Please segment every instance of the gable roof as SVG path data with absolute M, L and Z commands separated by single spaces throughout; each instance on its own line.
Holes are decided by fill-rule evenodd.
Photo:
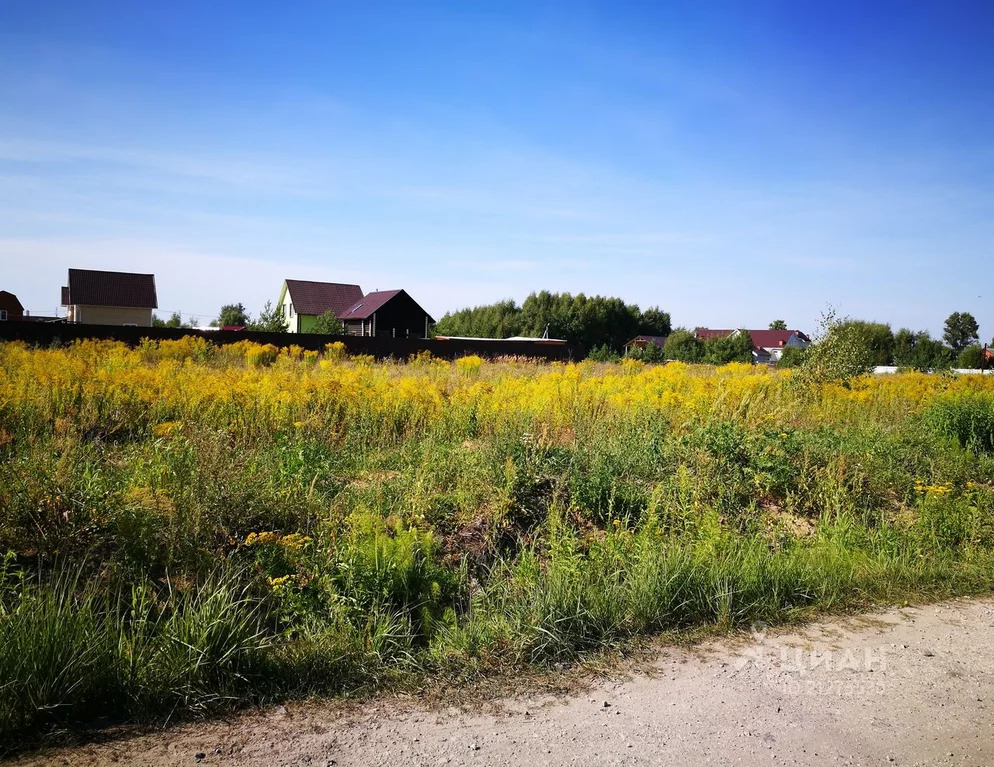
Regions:
M 668 337 L 669 336 L 660 336 L 640 334 L 628 342 L 628 345 L 634 344 L 639 342 L 643 342 L 647 344 L 652 343 L 661 348 L 663 347 Z
M 337 316 L 362 299 L 363 294 L 359 285 L 286 279 L 285 283 L 296 313 L 307 315 L 322 315 L 330 310 Z
M 767 349 L 785 346 L 790 338 L 795 335 L 803 342 L 810 343 L 810 337 L 798 330 L 747 330 L 754 349 Z M 695 328 L 694 335 L 701 340 L 725 338 L 733 334 L 737 330 L 721 329 Z
M 81 269 L 68 269 L 68 286 L 62 289 L 62 305 L 81 305 L 157 309 L 157 299 L 154 275 Z
M 736 330 L 732 329 L 719 329 L 697 328 L 694 331 L 694 335 L 701 340 L 707 340 L 721 338 L 725 338 L 733 334 Z
M 370 293 L 360 298 L 360 300 L 339 315 L 339 319 L 367 319 L 375 312 L 394 298 L 404 291 L 402 290 L 391 290 L 387 291 L 378 291 Z
M 6 309 L 4 310 L 22 312 L 23 310 L 23 306 L 15 294 L 5 290 L 0 290 L 0 308 Z
M 807 342 L 811 341 L 803 332 L 796 330 L 749 330 L 750 336 L 755 348 L 772 348 L 785 346 L 790 338 L 795 335 L 802 341 Z

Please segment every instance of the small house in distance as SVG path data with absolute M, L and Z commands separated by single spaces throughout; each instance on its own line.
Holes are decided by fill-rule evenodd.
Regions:
M 0 290 L 0 321 L 9 321 L 20 320 L 23 315 L 23 307 L 16 295 L 6 290 Z
M 67 323 L 151 327 L 153 310 L 158 308 L 154 275 L 81 269 L 68 269 L 68 285 L 62 288 L 62 305 L 67 307 Z
M 668 336 L 639 335 L 634 338 L 625 344 L 624 351 L 627 354 L 635 350 L 640 350 L 645 348 L 651 344 L 655 344 L 660 350 L 664 347 Z
M 753 348 L 753 363 L 771 363 L 779 361 L 785 348 L 792 347 L 804 349 L 810 346 L 811 340 L 807 335 L 798 330 L 741 330 L 696 328 L 694 332 L 696 337 L 703 341 L 716 338 L 725 338 L 740 332 L 745 332 L 749 333 Z
M 343 324 L 345 335 L 404 338 L 427 338 L 435 321 L 405 290 L 377 291 L 364 295 L 359 285 L 286 279 L 283 284 L 278 303 L 279 308 L 288 325 L 289 332 L 312 332 L 318 318 L 330 312 Z
M 287 323 L 289 332 L 298 333 L 312 332 L 318 318 L 330 311 L 338 317 L 364 299 L 362 290 L 359 285 L 286 279 L 283 284 L 277 305 Z
M 401 338 L 428 338 L 435 321 L 405 290 L 376 291 L 366 295 L 347 311 L 339 315 L 347 335 Z

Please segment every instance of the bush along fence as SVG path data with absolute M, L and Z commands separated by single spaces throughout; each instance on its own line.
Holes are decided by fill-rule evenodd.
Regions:
M 140 327 L 58 323 L 2 322 L 0 326 L 0 341 L 21 341 L 38 346 L 62 345 L 85 339 L 116 340 L 136 347 L 143 339 L 174 340 L 187 336 L 199 336 L 212 343 L 224 345 L 246 340 L 281 347 L 297 346 L 307 350 L 321 350 L 330 342 L 342 342 L 348 355 L 370 355 L 377 359 L 394 359 L 404 360 L 427 351 L 434 357 L 450 359 L 473 355 L 485 358 L 520 357 L 550 361 L 565 361 L 583 358 L 582 350 L 570 345 L 533 341 L 434 339 L 387 338 L 332 335 Z

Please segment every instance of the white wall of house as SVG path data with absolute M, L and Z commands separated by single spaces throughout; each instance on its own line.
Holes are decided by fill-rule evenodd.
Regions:
M 282 302 L 279 307 L 282 314 L 287 323 L 288 328 L 288 332 L 294 333 L 299 332 L 299 315 L 296 313 L 292 303 L 292 299 L 288 290 L 282 291 Z

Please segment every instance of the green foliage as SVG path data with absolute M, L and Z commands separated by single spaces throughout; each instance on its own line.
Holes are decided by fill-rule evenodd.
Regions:
M 959 354 L 956 363 L 956 367 L 962 369 L 981 369 L 983 361 L 983 349 L 977 344 L 973 344 L 963 349 Z
M 666 358 L 663 348 L 659 347 L 655 342 L 649 342 L 646 346 L 640 349 L 637 348 L 632 350 L 628 353 L 629 358 L 639 360 L 648 363 L 657 363 L 664 362 Z
M 550 337 L 562 338 L 588 349 L 606 345 L 615 352 L 620 352 L 627 341 L 640 334 L 666 336 L 670 330 L 670 315 L 656 307 L 640 311 L 639 307 L 616 298 L 543 291 L 528 295 L 520 308 L 509 300 L 447 314 L 436 324 L 437 335 L 448 335 L 499 338 L 515 335 L 541 336 L 548 330 Z
M 782 352 L 780 358 L 777 362 L 777 367 L 782 368 L 795 368 L 803 366 L 807 358 L 807 349 L 794 346 L 785 346 Z
M 333 311 L 329 310 L 317 317 L 315 322 L 307 332 L 318 334 L 335 335 L 340 335 L 344 334 L 344 325 L 338 318 Z
M 973 315 L 967 312 L 954 312 L 945 321 L 943 339 L 954 352 L 959 352 L 978 341 L 979 326 Z
M 846 332 L 853 340 L 866 348 L 872 366 L 883 366 L 892 364 L 895 346 L 894 335 L 888 324 L 855 320 L 845 320 L 839 324 L 846 326 Z
M 960 392 L 953 395 L 947 395 L 936 400 L 925 413 L 924 420 L 934 431 L 942 436 L 953 438 L 963 447 L 979 452 L 989 453 L 994 452 L 994 401 L 988 396 L 970 392 Z
M 703 344 L 692 332 L 684 329 L 676 329 L 668 337 L 664 346 L 664 352 L 666 359 L 691 363 L 700 362 L 703 355 Z
M 894 356 L 894 364 L 901 368 L 925 371 L 948 369 L 954 360 L 952 351 L 940 342 L 931 338 L 927 331 L 920 331 L 916 333 L 902 328 L 895 335 Z
M 781 319 L 777 319 L 770 323 L 769 328 L 771 330 L 788 330 L 785 320 Z
M 820 333 L 808 350 L 803 368 L 802 379 L 816 384 L 834 382 L 849 384 L 852 380 L 870 372 L 874 365 L 874 351 L 868 343 L 863 323 L 836 319 L 834 311 L 830 310 L 821 318 Z
M 141 720 L 169 715 L 179 709 L 183 714 L 209 711 L 267 686 L 273 670 L 259 602 L 245 595 L 236 575 L 208 579 L 204 584 L 182 591 L 160 591 L 145 581 L 109 592 L 96 581 L 81 581 L 64 570 L 34 579 L 7 566 L 0 574 L 4 598 L 0 602 L 0 679 L 5 680 L 0 696 L 0 735 L 29 731 L 45 731 L 67 725 L 90 722 L 102 716 L 125 717 Z
M 223 305 L 217 318 L 210 324 L 215 327 L 236 326 L 247 326 L 249 322 L 249 317 L 243 303 Z
M 732 362 L 753 363 L 753 346 L 750 335 L 747 330 L 740 330 L 722 338 L 710 338 L 704 341 L 701 354 L 701 361 L 707 364 L 720 365 Z
M 588 360 L 596 362 L 616 362 L 620 360 L 620 355 L 609 346 L 605 344 L 591 349 L 587 356 Z
M 157 315 L 153 315 L 152 326 L 154 327 L 173 328 L 186 328 L 191 327 L 191 323 L 183 323 L 180 312 L 173 312 L 168 320 L 162 320 Z
M 252 320 L 246 316 L 246 323 L 247 329 L 260 332 L 283 333 L 288 331 L 288 323 L 280 307 L 273 307 L 271 301 L 267 301 L 264 306 L 257 319 Z

